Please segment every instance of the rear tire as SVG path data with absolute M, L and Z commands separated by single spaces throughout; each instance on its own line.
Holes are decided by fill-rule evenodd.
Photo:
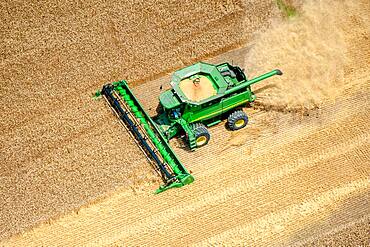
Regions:
M 206 126 L 201 123 L 196 123 L 192 125 L 192 127 L 195 137 L 196 146 L 199 147 L 205 146 L 209 142 L 210 138 L 210 135 L 206 127 Z
M 248 119 L 247 115 L 244 111 L 240 110 L 237 110 L 229 115 L 227 122 L 227 124 L 230 130 L 238 130 L 243 128 L 247 125 L 248 121 Z

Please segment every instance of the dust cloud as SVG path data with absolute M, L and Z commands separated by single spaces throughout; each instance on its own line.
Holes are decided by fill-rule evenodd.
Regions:
M 346 18 L 346 9 L 349 7 L 345 1 L 337 1 L 333 0 L 327 1 L 316 0 L 304 2 L 300 7 L 296 16 L 286 19 L 274 20 L 272 28 L 258 34 L 251 49 L 247 54 L 245 67 L 252 78 L 253 77 L 276 68 L 282 69 L 284 75 L 280 77 L 275 77 L 263 83 L 256 85 L 255 90 L 258 94 L 256 105 L 267 109 L 274 108 L 285 111 L 292 110 L 308 110 L 319 107 L 323 101 L 337 98 L 343 90 L 345 84 L 344 77 L 344 67 L 346 60 L 346 45 L 344 37 L 345 34 L 341 26 Z

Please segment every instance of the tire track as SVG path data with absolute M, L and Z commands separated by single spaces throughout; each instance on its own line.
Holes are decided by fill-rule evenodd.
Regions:
M 307 163 L 291 173 L 287 173 L 275 179 L 270 177 L 262 180 L 257 179 L 251 183 L 237 183 L 233 186 L 226 186 L 226 190 L 218 189 L 216 193 L 209 192 L 205 195 L 200 196 L 201 200 L 194 202 L 190 201 L 188 205 L 183 206 L 173 212 L 164 212 L 156 218 L 158 222 L 147 222 L 136 232 L 130 232 L 127 236 L 121 238 L 135 245 L 140 245 L 148 242 L 153 241 L 153 230 L 156 232 L 166 232 L 168 236 L 155 238 L 158 245 L 162 245 L 169 241 L 174 243 L 179 235 L 181 235 L 182 229 L 186 229 L 190 221 L 192 224 L 192 229 L 198 229 L 197 231 L 193 231 L 191 239 L 187 239 L 188 244 L 198 238 L 203 238 L 211 232 L 215 234 L 228 228 L 267 213 L 273 208 L 275 210 L 287 204 L 299 204 L 303 195 L 308 195 L 317 193 L 324 188 L 329 188 L 345 181 L 351 181 L 351 177 L 342 178 L 336 181 L 335 175 L 331 177 L 329 186 L 323 181 L 319 180 L 309 181 L 309 187 L 303 185 L 304 191 L 300 191 L 298 184 L 293 183 L 292 177 L 298 177 L 304 180 L 309 174 L 312 175 L 312 169 L 317 169 L 328 166 L 323 164 L 341 165 L 345 160 L 342 154 L 340 158 L 336 157 L 328 157 L 328 159 L 320 159 L 314 163 Z M 289 188 L 289 192 L 295 196 L 287 200 L 285 195 L 284 188 Z M 170 223 L 165 222 L 169 220 L 171 222 L 176 222 L 176 229 L 172 228 Z M 220 214 L 225 215 L 222 218 L 222 224 L 220 221 Z M 289 180 L 285 187 L 283 181 Z M 297 188 L 295 192 L 289 186 Z M 175 213 L 181 209 L 181 214 Z M 140 240 L 136 237 L 140 233 Z M 198 219 L 193 222 L 192 219 Z M 261 209 L 258 205 L 262 205 Z
M 203 162 L 195 161 L 201 164 L 196 166 L 196 175 L 197 181 L 205 179 L 212 174 L 212 176 L 220 177 L 226 171 L 236 178 L 244 175 L 238 171 L 242 169 L 246 172 L 254 174 L 259 171 L 268 170 L 270 165 L 269 157 L 273 156 L 275 160 L 274 167 L 278 160 L 283 166 L 289 156 L 289 160 L 299 159 L 301 155 L 305 154 L 308 149 L 312 149 L 316 139 L 319 140 L 322 148 L 333 146 L 333 143 L 341 145 L 346 143 L 348 136 L 354 136 L 365 133 L 369 136 L 367 127 L 370 123 L 370 121 L 367 115 L 368 109 L 367 107 L 356 110 L 349 110 L 345 118 L 335 118 L 337 121 L 327 123 L 328 125 L 324 128 L 317 126 L 307 126 L 297 135 L 295 129 L 287 129 L 285 133 L 272 139 L 271 137 L 264 140 L 258 139 L 259 143 L 255 143 L 256 147 L 254 149 L 259 151 L 256 154 L 244 155 L 244 150 L 248 148 L 248 143 L 223 154 L 217 166 L 212 169 L 207 169 L 209 163 L 212 157 L 207 157 Z M 239 160 L 237 168 L 230 160 L 234 160 L 233 157 L 238 157 Z M 210 146 L 206 153 L 216 152 L 217 148 Z M 356 119 L 358 126 L 347 119 Z M 183 159 L 184 163 L 187 163 L 187 159 Z M 295 148 L 298 146 L 302 148 Z M 257 165 L 264 164 L 264 166 Z M 201 154 L 199 157 L 203 157 Z
M 325 217 L 325 215 L 329 214 L 333 207 L 332 205 L 346 199 L 354 194 L 358 194 L 366 192 L 370 187 L 369 179 L 359 179 L 324 193 L 318 197 L 313 197 L 306 200 L 301 204 L 297 205 L 293 205 L 282 211 L 272 213 L 245 225 L 239 226 L 208 239 L 195 245 L 196 246 L 211 245 L 215 245 L 219 244 L 228 245 L 251 244 L 261 246 L 270 246 L 270 244 L 276 243 L 275 239 L 290 227 L 294 229 L 295 224 L 305 222 L 305 225 L 313 219 L 318 220 Z M 253 239 L 249 237 L 253 235 Z M 272 235 L 274 239 L 270 239 Z

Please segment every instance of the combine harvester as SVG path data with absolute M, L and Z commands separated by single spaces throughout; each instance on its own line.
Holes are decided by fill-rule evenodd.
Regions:
M 246 126 L 249 118 L 241 108 L 257 98 L 251 90 L 251 85 L 275 75 L 282 75 L 281 70 L 275 70 L 250 80 L 249 81 L 241 68 L 225 63 L 216 65 L 200 62 L 174 72 L 171 82 L 172 88 L 160 94 L 156 117 L 151 118 L 130 89 L 125 80 L 104 85 L 101 91 L 96 92 L 96 96 L 103 95 L 109 105 L 125 127 L 132 135 L 148 159 L 160 173 L 164 182 L 155 192 L 158 193 L 174 187 L 180 187 L 193 182 L 194 178 L 180 161 L 169 144 L 169 139 L 185 134 L 185 140 L 191 150 L 206 145 L 211 138 L 207 128 L 216 124 L 227 118 L 227 125 L 230 130 L 237 130 Z

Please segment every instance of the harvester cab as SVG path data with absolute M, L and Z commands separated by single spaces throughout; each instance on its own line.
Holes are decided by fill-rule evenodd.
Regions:
M 104 85 L 102 90 L 98 91 L 96 96 L 102 95 L 123 125 L 131 134 L 150 162 L 161 176 L 164 182 L 156 192 L 158 193 L 173 187 L 180 187 L 193 182 L 194 178 L 180 161 L 169 144 L 170 139 L 185 134 L 185 140 L 191 150 L 206 145 L 211 138 L 207 128 L 218 123 L 227 117 L 227 125 L 230 130 L 237 130 L 246 126 L 249 119 L 241 107 L 254 101 L 256 97 L 251 90 L 251 85 L 274 75 L 282 75 L 281 70 L 274 70 L 249 81 L 241 68 L 225 63 L 216 65 L 200 62 L 179 70 L 174 73 L 171 80 L 171 89 L 165 91 L 160 94 L 157 116 L 151 118 L 131 90 L 126 81 L 120 81 Z

